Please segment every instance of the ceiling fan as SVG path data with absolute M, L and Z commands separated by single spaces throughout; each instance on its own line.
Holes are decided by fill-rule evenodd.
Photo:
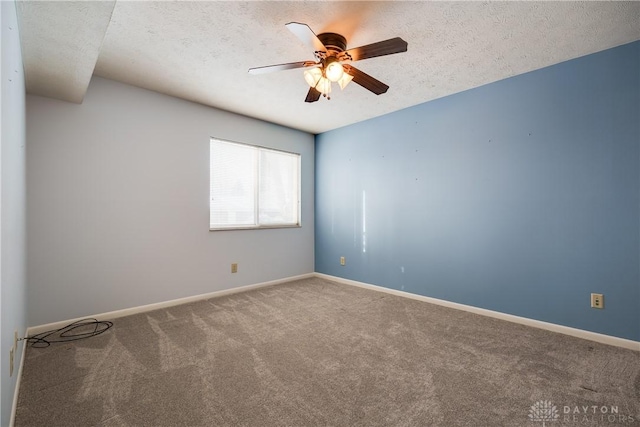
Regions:
M 336 81 L 342 89 L 351 81 L 352 81 L 377 95 L 387 92 L 389 86 L 352 66 L 347 62 L 354 62 L 359 60 L 398 53 L 407 51 L 408 43 L 399 37 L 347 50 L 346 38 L 339 34 L 333 33 L 323 33 L 316 36 L 309 26 L 303 23 L 291 22 L 285 26 L 305 44 L 313 50 L 315 61 L 303 61 L 259 67 L 249 69 L 249 74 L 259 74 L 277 71 L 300 68 L 307 68 L 303 75 L 310 87 L 304 102 L 313 102 L 318 101 L 321 95 L 330 100 L 331 84 Z

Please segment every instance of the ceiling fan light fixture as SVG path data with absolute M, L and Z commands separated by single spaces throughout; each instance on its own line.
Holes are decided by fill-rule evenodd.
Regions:
M 342 91 L 352 80 L 353 78 L 354 77 L 346 73 L 343 73 L 341 77 L 338 81 L 338 83 Z
M 388 90 L 389 86 L 352 66 L 350 63 L 370 58 L 406 52 L 408 44 L 402 38 L 398 37 L 354 48 L 347 49 L 346 37 L 336 33 L 323 33 L 316 35 L 307 24 L 296 22 L 290 22 L 285 25 L 294 35 L 314 52 L 314 60 L 300 61 L 253 68 L 248 69 L 250 74 L 259 74 L 274 71 L 305 68 L 304 75 L 305 80 L 310 87 L 304 102 L 311 103 L 318 101 L 322 94 L 327 100 L 331 91 L 331 84 L 336 81 L 342 90 L 353 80 L 356 84 L 379 96 Z
M 318 91 L 324 95 L 328 95 L 331 91 L 331 86 L 332 82 L 327 78 L 325 77 L 321 77 L 315 87 Z
M 330 81 L 335 82 L 339 81 L 344 74 L 344 70 L 342 64 L 335 58 L 328 58 L 325 71 L 326 76 Z
M 310 68 L 304 72 L 304 76 L 305 80 L 310 87 L 315 87 L 317 86 L 319 81 L 322 77 L 322 71 L 318 68 Z

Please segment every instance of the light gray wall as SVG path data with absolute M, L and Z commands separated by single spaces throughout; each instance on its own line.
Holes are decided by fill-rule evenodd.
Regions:
M 36 96 L 27 96 L 28 270 L 29 325 L 37 325 L 314 272 L 314 139 L 313 135 L 203 106 L 108 80 L 94 77 L 82 105 L 77 105 Z M 209 136 L 302 153 L 302 227 L 293 229 L 209 231 Z M 239 273 L 230 274 L 230 264 L 239 263 Z
M 0 1 L 1 41 L 1 89 L 0 140 L 0 382 L 0 425 L 4 427 L 9 425 L 22 345 L 19 344 L 15 357 L 14 377 L 9 377 L 9 353 L 13 343 L 14 330 L 18 330 L 19 334 L 24 334 L 26 327 L 26 311 L 25 246 L 26 242 L 25 221 L 25 86 L 15 6 L 14 1 Z

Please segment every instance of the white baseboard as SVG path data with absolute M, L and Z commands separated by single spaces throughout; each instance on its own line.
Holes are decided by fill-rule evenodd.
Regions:
M 223 296 L 292 281 L 313 277 L 317 277 L 340 283 L 364 288 L 439 305 L 499 319 L 597 342 L 633 350 L 640 351 L 640 342 L 598 333 L 546 322 L 504 313 L 406 292 L 320 273 L 310 273 L 281 279 L 203 294 L 167 301 L 119 310 L 41 325 L 29 327 L 26 332 L 29 336 L 63 327 L 75 321 L 89 317 L 101 320 L 107 320 L 206 299 Z
M 612 336 L 565 326 L 494 311 L 439 299 L 410 293 L 361 282 L 320 273 L 315 273 L 316 277 L 341 283 L 413 299 L 477 314 L 550 331 L 597 342 L 609 345 L 621 347 L 637 351 L 640 351 L 640 342 Z
M 13 399 L 10 418 L 9 427 L 13 427 L 15 423 L 16 412 L 17 410 L 18 399 L 20 387 L 22 375 L 25 358 L 26 348 L 26 340 L 18 341 L 22 346 L 22 350 L 19 367 L 17 372 L 16 383 L 14 391 Z
M 313 277 L 315 273 L 310 273 L 301 275 L 289 277 L 270 281 L 228 289 L 187 297 L 156 303 L 124 309 L 72 319 L 65 320 L 36 326 L 32 326 L 27 329 L 27 336 L 35 335 L 44 332 L 61 328 L 73 322 L 87 318 L 94 318 L 98 320 L 108 320 L 164 308 L 188 303 L 206 299 L 228 295 L 287 282 Z

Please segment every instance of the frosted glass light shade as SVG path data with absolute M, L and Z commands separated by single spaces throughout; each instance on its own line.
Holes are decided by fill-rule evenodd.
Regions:
M 312 68 L 305 71 L 304 74 L 305 81 L 309 84 L 310 87 L 315 87 L 318 83 L 318 82 L 322 77 L 322 71 L 318 68 Z
M 339 61 L 333 61 L 326 66 L 325 74 L 328 79 L 333 82 L 338 82 L 344 73 L 343 67 Z
M 325 95 L 329 94 L 331 91 L 331 81 L 325 77 L 321 77 L 316 86 L 315 86 L 318 91 Z
M 341 89 L 343 89 L 350 83 L 353 78 L 354 77 L 346 73 L 343 73 L 341 77 L 338 81 L 338 83 Z

